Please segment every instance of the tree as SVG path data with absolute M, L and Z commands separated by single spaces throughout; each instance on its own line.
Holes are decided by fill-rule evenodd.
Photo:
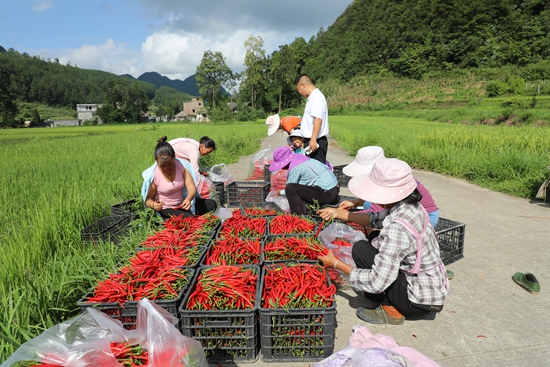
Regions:
M 216 106 L 216 102 L 220 100 L 222 96 L 223 86 L 230 82 L 234 78 L 232 70 L 227 66 L 224 55 L 218 51 L 214 52 L 210 50 L 204 52 L 200 65 L 196 69 L 195 77 L 197 81 L 197 85 L 202 97 L 209 102 L 214 109 Z
M 18 107 L 15 95 L 7 68 L 0 64 L 0 126 L 5 127 L 14 126 L 15 122 L 15 117 L 18 113 Z
M 265 54 L 265 50 L 262 48 L 264 44 L 263 40 L 261 36 L 249 36 L 244 43 L 246 50 L 244 64 L 246 67 L 244 74 L 246 82 L 251 87 L 251 103 L 253 108 L 255 108 L 259 86 L 265 73 L 265 63 L 266 59 Z
M 296 69 L 293 61 L 294 57 L 292 49 L 288 45 L 279 46 L 279 51 L 274 52 L 271 59 L 271 65 L 270 72 L 273 80 L 278 89 L 278 113 L 281 113 L 282 107 L 282 99 L 284 87 L 292 84 L 296 76 Z
M 146 92 L 139 83 L 125 79 L 119 78 L 110 78 L 103 85 L 106 103 L 100 108 L 96 112 L 104 123 L 113 123 L 120 122 L 139 123 L 141 120 L 141 113 L 147 111 L 149 102 Z

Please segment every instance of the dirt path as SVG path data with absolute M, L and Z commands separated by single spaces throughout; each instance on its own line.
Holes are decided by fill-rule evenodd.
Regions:
M 470 184 L 464 181 L 425 171 L 414 171 L 414 176 L 428 188 L 440 209 L 440 217 L 465 224 L 464 258 L 446 267 L 456 273 L 451 283 L 450 295 L 444 309 L 434 321 L 409 321 L 400 326 L 366 324 L 355 317 L 355 309 L 361 304 L 361 300 L 354 291 L 339 291 L 337 298 L 338 326 L 336 333 L 335 352 L 345 347 L 354 325 L 366 325 L 371 332 L 390 335 L 400 345 L 414 348 L 443 366 L 546 366 L 550 360 L 550 311 L 550 208 L 539 201 L 534 202 L 509 196 Z M 541 292 L 537 295 L 530 294 L 512 282 L 511 277 L 517 271 L 534 273 L 541 284 Z M 342 151 L 335 140 L 329 139 L 328 159 L 333 166 L 349 163 L 354 159 Z M 236 180 L 244 179 L 249 171 L 250 155 L 229 166 Z M 285 144 L 285 136 L 277 134 L 262 141 L 262 148 L 279 146 Z M 251 365 L 260 366 L 274 366 L 279 364 L 263 363 L 260 359 Z M 306 366 L 314 364 L 305 362 L 278 365 Z M 349 195 L 348 189 L 343 189 L 341 195 Z

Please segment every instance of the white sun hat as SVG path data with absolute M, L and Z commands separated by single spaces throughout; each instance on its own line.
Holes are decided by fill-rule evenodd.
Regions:
M 280 118 L 278 114 L 277 114 L 269 116 L 266 120 L 266 125 L 268 126 L 268 130 L 267 135 L 270 136 L 272 135 L 279 129 L 280 125 Z
M 354 177 L 360 175 L 366 174 L 370 172 L 375 162 L 381 158 L 385 158 L 383 148 L 376 146 L 368 146 L 362 148 L 357 152 L 355 160 L 343 168 L 342 171 L 346 176 Z
M 303 134 L 302 134 L 300 129 L 294 129 L 292 133 L 291 132 L 287 138 L 287 143 L 290 145 L 292 145 L 292 137 L 302 137 L 303 139 Z

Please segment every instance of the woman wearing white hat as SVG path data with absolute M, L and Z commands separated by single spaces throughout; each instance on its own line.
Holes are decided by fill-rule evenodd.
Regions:
M 434 230 L 429 221 L 427 213 L 419 203 L 421 196 L 417 189 L 417 184 L 407 163 L 396 159 L 382 158 L 375 162 L 370 173 L 352 178 L 349 183 L 349 190 L 359 198 L 381 205 L 385 210 L 379 213 L 366 214 L 346 213 L 344 219 L 377 228 L 382 228 L 377 239 L 371 241 L 360 241 L 353 244 L 352 253 L 357 269 L 337 259 L 331 250 L 328 255 L 319 258 L 324 264 L 349 274 L 351 287 L 364 292 L 368 306 L 357 308 L 357 316 L 366 322 L 378 324 L 401 324 L 407 319 L 433 319 L 436 313 L 442 311 L 448 292 L 448 280 L 444 266 L 440 258 L 438 241 Z M 323 219 L 335 218 L 337 209 L 328 208 L 318 211 Z
M 348 176 L 353 177 L 369 173 L 372 169 L 375 162 L 382 158 L 385 158 L 383 148 L 376 146 L 367 146 L 358 150 L 355 160 L 343 168 L 342 172 Z M 423 184 L 416 180 L 418 190 L 422 196 L 420 203 L 427 211 L 432 225 L 435 229 L 439 219 L 439 210 L 432 196 Z M 361 212 L 374 213 L 384 211 L 380 205 L 367 202 L 361 199 L 356 199 L 352 201 L 346 200 L 341 202 L 338 208 L 348 210 L 358 206 L 364 206 Z

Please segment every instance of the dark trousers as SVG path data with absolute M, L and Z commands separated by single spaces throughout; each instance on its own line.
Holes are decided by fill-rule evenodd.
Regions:
M 324 164 L 326 164 L 326 160 L 328 149 L 328 140 L 326 136 L 324 136 L 316 139 L 319 146 L 319 148 L 314 152 L 309 155 L 310 158 L 315 159 L 319 161 Z M 311 139 L 309 138 L 305 138 L 304 141 L 304 147 L 308 146 Z
M 217 205 L 215 200 L 209 199 L 196 198 L 195 203 L 195 211 L 196 215 L 202 215 L 217 209 Z M 172 216 L 177 216 L 182 215 L 185 217 L 189 217 L 194 215 L 189 211 L 169 209 L 164 209 L 159 212 L 162 217 L 166 219 Z
M 315 186 L 309 186 L 292 183 L 288 183 L 285 188 L 285 192 L 289 203 L 291 213 L 301 215 L 307 214 L 305 203 L 310 204 L 314 204 L 314 199 L 320 204 L 329 204 L 329 205 L 338 203 L 339 199 L 339 185 L 329 190 L 324 190 Z
M 397 280 L 389 286 L 386 290 L 379 294 L 374 294 L 365 292 L 365 297 L 370 300 L 376 303 L 393 306 L 402 314 L 407 318 L 415 318 L 425 316 L 429 311 L 416 307 L 409 301 L 407 289 L 408 285 L 405 273 L 399 271 Z M 378 253 L 377 249 L 373 247 L 369 241 L 362 240 L 355 243 L 352 248 L 352 256 L 357 267 L 361 269 L 372 269 L 375 257 Z

